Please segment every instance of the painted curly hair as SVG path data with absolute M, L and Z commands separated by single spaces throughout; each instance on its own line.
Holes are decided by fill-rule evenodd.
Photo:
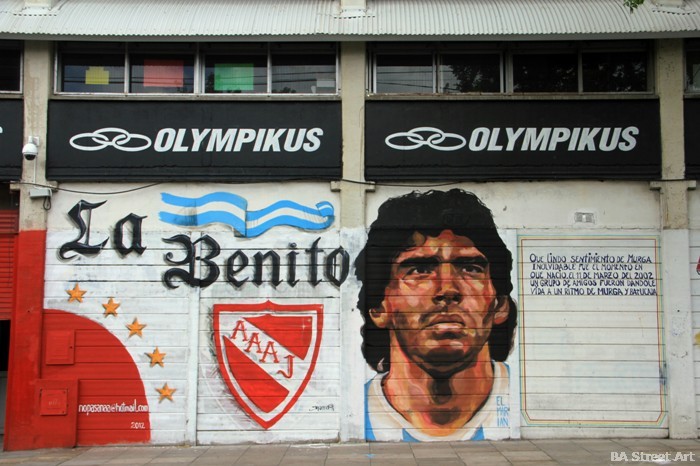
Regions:
M 365 322 L 362 328 L 363 342 L 362 350 L 367 363 L 378 372 L 389 371 L 389 331 L 376 326 L 369 315 L 371 309 L 379 307 L 384 297 L 384 291 L 390 279 L 392 263 L 399 253 L 412 246 L 412 238 L 415 232 L 428 236 L 436 237 L 447 228 L 457 235 L 468 237 L 486 257 L 490 265 L 491 279 L 498 295 L 508 297 L 510 308 L 508 319 L 502 324 L 493 326 L 488 342 L 491 356 L 494 360 L 505 361 L 512 348 L 517 319 L 517 306 L 510 297 L 513 287 L 510 277 L 512 266 L 512 255 L 499 235 L 491 212 L 475 194 L 459 189 L 446 191 L 432 190 L 424 193 L 414 192 L 388 200 L 380 206 L 377 219 L 371 225 L 366 245 L 355 262 L 357 278 L 363 283 L 357 303 Z

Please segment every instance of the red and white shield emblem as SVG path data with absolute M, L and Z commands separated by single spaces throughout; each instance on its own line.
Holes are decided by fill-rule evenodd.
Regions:
M 319 352 L 323 323 L 323 306 L 319 304 L 279 305 L 268 301 L 260 304 L 227 304 L 213 305 L 213 315 L 214 335 L 220 371 L 230 391 L 247 414 L 264 428 L 268 429 L 281 419 L 293 406 L 307 385 L 313 372 Z

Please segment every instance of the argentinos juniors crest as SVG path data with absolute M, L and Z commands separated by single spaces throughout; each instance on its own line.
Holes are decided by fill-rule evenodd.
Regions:
M 236 304 L 214 305 L 213 309 L 214 333 L 219 369 L 230 391 L 247 414 L 265 429 L 272 427 L 291 409 L 306 387 L 314 370 L 320 347 L 323 322 L 323 305 L 279 305 L 268 301 L 260 304 Z

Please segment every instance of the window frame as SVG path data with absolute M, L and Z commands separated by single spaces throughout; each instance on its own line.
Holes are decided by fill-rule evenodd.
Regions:
M 198 62 L 199 52 L 198 44 L 184 43 L 136 43 L 134 44 L 128 44 L 126 50 L 126 62 L 128 62 L 125 75 L 125 85 L 126 93 L 130 95 L 154 95 L 177 96 L 188 96 L 197 94 L 200 84 L 200 79 L 198 71 L 200 67 Z M 136 56 L 148 57 L 146 56 L 165 57 L 169 56 L 178 57 L 184 57 L 190 55 L 192 58 L 192 92 L 135 92 L 131 90 L 134 85 L 132 69 L 134 62 L 133 58 Z M 140 83 L 140 86 L 146 87 L 144 83 Z M 182 78 L 186 78 L 185 74 Z
M 105 96 L 116 95 L 123 95 L 127 93 L 127 86 L 129 70 L 126 58 L 129 55 L 126 52 L 129 44 L 120 43 L 98 42 L 85 43 L 65 42 L 57 45 L 54 61 L 54 94 L 77 95 L 101 95 Z M 62 90 L 64 70 L 63 65 L 63 57 L 64 53 L 89 55 L 97 52 L 99 46 L 102 54 L 107 53 L 123 56 L 123 69 L 124 81 L 122 84 L 122 91 L 118 92 L 96 92 L 64 91 Z
M 506 85 L 504 67 L 505 60 L 503 51 L 498 48 L 477 48 L 466 53 L 459 51 L 448 50 L 441 53 L 435 54 L 436 65 L 437 93 L 444 95 L 477 94 L 481 95 L 490 94 L 497 95 L 503 93 Z M 439 91 L 444 88 L 441 67 L 443 64 L 443 57 L 452 55 L 498 55 L 499 67 L 498 77 L 499 83 L 499 90 L 492 92 L 452 92 L 448 93 Z
M 247 96 L 254 95 L 256 96 L 267 95 L 270 88 L 270 48 L 268 43 L 249 43 L 235 44 L 207 43 L 201 45 L 199 54 L 200 64 L 199 69 L 202 82 L 202 86 L 200 86 L 201 94 L 208 96 L 219 96 L 223 95 L 236 96 Z M 207 92 L 206 86 L 208 57 L 244 55 L 253 56 L 258 54 L 265 57 L 265 71 L 266 75 L 264 92 Z
M 421 92 L 409 93 L 417 95 L 436 94 L 437 78 L 435 71 L 436 67 L 436 56 L 434 52 L 411 53 L 407 51 L 408 52 L 393 53 L 392 56 L 410 56 L 425 55 L 430 57 L 432 71 L 431 74 L 432 79 L 431 90 L 430 92 Z M 374 57 L 373 78 L 373 89 L 377 89 L 377 78 L 379 74 L 377 70 L 377 53 Z M 380 94 L 387 94 L 391 95 L 396 94 L 405 94 L 403 93 L 394 93 L 388 92 L 386 93 L 377 93 Z
M 55 96 L 116 97 L 152 97 L 185 98 L 195 96 L 215 99 L 243 97 L 248 98 L 263 97 L 268 98 L 274 96 L 281 99 L 299 96 L 307 98 L 314 97 L 337 98 L 340 93 L 340 71 L 339 46 L 338 42 L 303 43 L 242 42 L 238 43 L 133 43 L 111 42 L 60 42 L 57 46 L 54 58 L 54 78 L 53 91 Z M 305 56 L 309 53 L 318 52 L 324 54 L 333 55 L 335 85 L 332 92 L 314 93 L 301 92 L 289 93 L 272 92 L 272 54 L 281 49 L 285 54 Z M 101 55 L 106 48 L 123 54 L 124 84 L 122 91 L 117 92 L 63 91 L 63 54 L 77 53 Z M 132 92 L 132 61 L 133 55 L 152 54 L 193 55 L 193 90 L 189 92 Z M 207 57 L 216 55 L 231 56 L 240 53 L 251 53 L 264 51 L 266 58 L 266 92 L 206 92 Z
M 4 89 L 0 88 L 0 95 L 19 95 L 23 94 L 24 68 L 23 70 L 24 62 L 24 50 L 22 41 L 7 40 L 7 41 L 4 40 L 0 42 L 0 50 L 7 51 L 14 51 L 18 52 L 18 89 L 14 90 Z
M 700 95 L 700 79 L 699 77 L 697 86 L 690 87 L 691 82 L 688 70 L 689 61 L 688 60 L 688 55 L 690 51 L 698 54 L 698 65 L 700 65 L 700 39 L 686 39 L 684 46 L 683 61 L 684 83 L 684 92 L 689 95 L 693 96 Z
M 339 44 L 335 42 L 303 43 L 269 43 L 268 62 L 268 91 L 267 95 L 274 96 L 293 96 L 297 95 L 304 96 L 335 96 L 339 95 L 340 83 Z M 291 93 L 273 92 L 273 67 L 275 64 L 272 57 L 276 53 L 280 55 L 299 55 L 311 53 L 316 53 L 319 55 L 331 55 L 331 51 L 334 56 L 334 72 L 335 90 L 331 93 Z
M 540 95 L 597 96 L 647 95 L 655 93 L 652 45 L 649 40 L 622 40 L 616 41 L 505 42 L 463 43 L 444 43 L 438 42 L 427 44 L 385 43 L 369 44 L 369 67 L 368 94 L 372 96 L 394 96 L 427 95 L 423 93 L 403 93 L 377 92 L 377 55 L 387 55 L 422 54 L 429 50 L 434 56 L 432 73 L 435 84 L 431 96 L 507 96 Z M 646 56 L 645 68 L 646 78 L 646 89 L 642 91 L 588 91 L 584 90 L 583 63 L 584 53 L 597 53 L 643 52 Z M 513 59 L 514 55 L 540 55 L 553 53 L 573 53 L 576 57 L 576 75 L 577 90 L 572 92 L 556 91 L 524 92 L 515 91 Z M 499 72 L 501 81 L 500 92 L 442 92 L 441 70 L 442 56 L 460 54 L 474 55 L 499 52 L 501 59 Z M 700 51 L 700 42 L 697 50 Z

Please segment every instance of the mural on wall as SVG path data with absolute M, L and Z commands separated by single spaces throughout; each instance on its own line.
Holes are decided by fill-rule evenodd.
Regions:
M 78 445 L 128 442 L 172 443 L 185 441 L 193 409 L 197 409 L 197 430 L 204 444 L 222 436 L 229 442 L 241 441 L 240 432 L 259 433 L 275 429 L 289 412 L 298 411 L 282 430 L 324 429 L 325 435 L 335 437 L 332 426 L 338 426 L 337 350 L 331 345 L 322 357 L 322 335 L 329 331 L 332 345 L 338 345 L 338 290 L 349 274 L 350 255 L 338 242 L 337 232 L 328 231 L 335 221 L 334 206 L 329 200 L 314 201 L 324 190 L 312 188 L 299 201 L 267 195 L 256 198 L 222 191 L 153 192 L 133 198 L 84 199 L 63 195 L 50 214 L 45 307 L 57 309 L 45 329 L 50 335 L 67 326 L 75 333 L 74 348 L 91 370 L 75 373 L 81 388 L 77 403 Z M 61 378 L 75 363 L 70 361 L 50 368 Z M 65 313 L 70 319 L 84 321 L 83 327 L 58 322 Z
M 179 213 L 175 213 L 160 211 L 159 216 L 161 221 L 174 225 L 190 227 L 195 226 L 205 226 L 209 224 L 216 223 L 227 225 L 234 229 L 236 234 L 245 237 L 256 237 L 276 226 L 286 225 L 307 230 L 322 230 L 327 228 L 334 222 L 334 208 L 329 202 L 323 201 L 316 204 L 315 209 L 289 200 L 282 200 L 256 211 L 247 211 L 247 201 L 242 197 L 232 193 L 216 192 L 197 198 L 187 198 L 166 193 L 162 193 L 162 201 L 169 207 L 181 208 Z
M 260 304 L 246 305 L 214 305 L 214 330 L 219 367 L 229 389 L 246 413 L 265 429 L 269 428 L 290 410 L 307 385 L 315 367 L 320 346 L 323 323 L 323 307 L 319 305 L 295 305 L 281 306 L 268 301 Z
M 377 373 L 365 386 L 365 436 L 370 441 L 412 441 L 502 438 L 509 436 L 509 368 L 504 362 L 512 349 L 517 317 L 516 304 L 510 296 L 513 286 L 511 281 L 512 257 L 496 228 L 491 211 L 474 194 L 457 189 L 446 191 L 416 192 L 387 200 L 380 206 L 377 218 L 370 228 L 366 245 L 356 262 L 358 278 L 362 283 L 358 304 L 364 318 L 362 351 L 367 362 Z
M 614 235 L 524 236 L 519 237 L 520 265 L 520 327 L 521 403 L 523 419 L 527 425 L 541 427 L 626 427 L 663 428 L 666 422 L 666 369 L 664 360 L 663 325 L 661 302 L 660 246 L 658 237 L 635 234 Z
M 100 323 L 73 313 L 91 289 L 81 289 L 77 282 L 72 289 L 66 289 L 69 312 L 45 308 L 43 326 L 43 345 L 45 357 L 43 361 L 42 376 L 43 380 L 62 379 L 79 380 L 76 414 L 64 412 L 68 404 L 64 396 L 49 404 L 63 410 L 58 412 L 42 411 L 41 415 L 76 415 L 75 443 L 96 445 L 112 443 L 146 442 L 151 439 L 150 413 L 151 409 L 139 370 L 122 342 L 133 337 L 142 337 L 141 329 L 126 326 L 113 334 Z M 105 311 L 102 318 L 107 319 L 117 315 L 117 304 L 112 299 L 102 305 Z M 167 382 L 162 385 L 161 401 L 170 396 Z M 97 302 L 84 302 L 96 307 Z

